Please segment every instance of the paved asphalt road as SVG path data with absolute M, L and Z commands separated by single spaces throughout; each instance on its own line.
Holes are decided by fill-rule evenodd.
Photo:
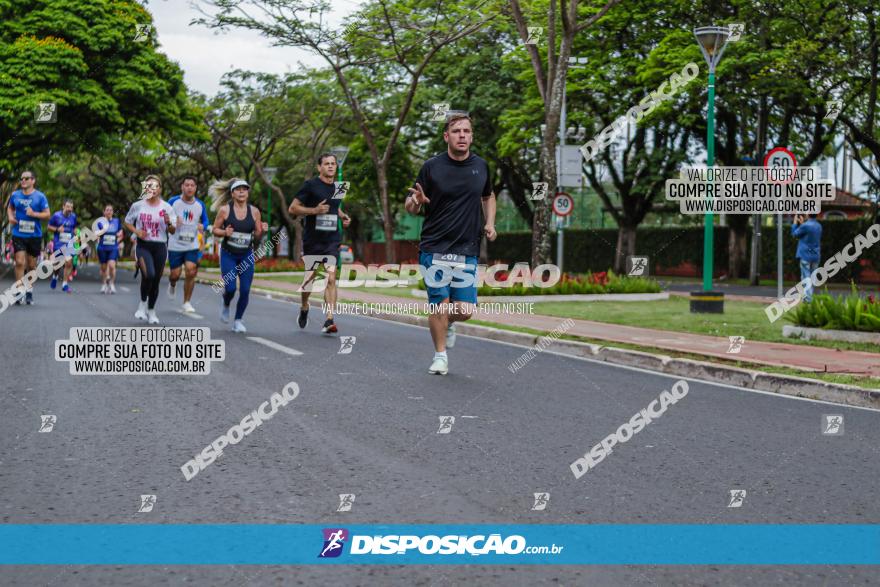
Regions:
M 210 376 L 69 376 L 67 363 L 54 361 L 54 341 L 67 338 L 70 326 L 135 326 L 136 286 L 129 270 L 120 271 L 120 293 L 101 296 L 92 266 L 75 281 L 76 293 L 67 296 L 39 282 L 34 307 L 12 307 L 0 316 L 0 425 L 0 522 L 5 523 L 714 523 L 880 523 L 880 412 L 768 395 L 690 380 L 690 394 L 579 480 L 573 477 L 568 465 L 676 382 L 670 376 L 542 353 L 514 375 L 505 367 L 524 353 L 521 347 L 461 336 L 450 354 L 451 373 L 446 378 L 426 375 L 432 352 L 425 329 L 360 317 L 339 317 L 341 333 L 358 337 L 352 354 L 340 355 L 338 339 L 321 335 L 317 310 L 305 332 L 295 327 L 296 305 L 254 296 L 245 319 L 249 333 L 302 353 L 296 357 L 228 331 L 218 320 L 219 299 L 208 287 L 198 286 L 193 302 L 202 320 L 177 313 L 162 288 L 157 312 L 166 326 L 206 326 L 226 342 L 227 360 L 213 365 Z M 880 579 L 878 567 L 528 567 L 524 566 L 198 567 L 7 567 L 0 570 L 0 585 L 279 585 L 283 584 L 504 585 L 609 585 L 876 584 Z M 192 480 L 185 482 L 179 467 L 291 380 L 302 388 L 299 397 Z M 827 412 L 845 415 L 844 436 L 822 436 L 819 422 Z M 551 493 L 546 511 L 530 511 L 534 491 Z M 747 489 L 742 508 L 727 508 L 729 489 Z M 158 495 L 151 513 L 136 513 L 141 493 Z M 52 433 L 37 433 L 41 413 L 58 415 Z M 351 512 L 336 513 L 340 492 L 357 495 Z M 456 417 L 451 434 L 437 434 L 440 415 Z M 12 284 L 6 267 L 0 267 L 2 289 Z

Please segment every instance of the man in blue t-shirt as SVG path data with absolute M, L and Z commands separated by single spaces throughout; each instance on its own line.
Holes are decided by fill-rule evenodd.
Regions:
M 790 233 L 799 240 L 795 257 L 799 259 L 801 280 L 807 280 L 804 299 L 807 303 L 811 301 L 813 292 L 813 287 L 811 275 L 818 267 L 820 259 L 820 243 L 822 231 L 822 226 L 816 219 L 814 215 L 796 215 Z
M 53 242 L 53 253 L 64 248 L 73 241 L 76 227 L 77 227 L 77 217 L 73 210 L 73 201 L 70 199 L 65 199 L 62 205 L 62 210 L 54 213 L 51 217 L 47 227 L 50 233 L 54 233 Z M 62 290 L 66 293 L 71 293 L 69 282 L 73 267 L 72 257 L 66 254 L 63 269 L 63 275 Z M 55 289 L 57 284 L 57 278 L 58 270 L 52 276 L 50 284 L 50 289 Z
M 476 310 L 477 299 L 476 276 L 480 242 L 483 235 L 491 242 L 496 238 L 495 222 L 496 204 L 487 162 L 469 150 L 473 140 L 472 121 L 466 113 L 448 115 L 444 134 L 447 150 L 424 163 L 405 203 L 406 210 L 412 214 L 426 213 L 421 233 L 419 262 L 422 266 L 430 305 L 429 327 L 436 352 L 428 373 L 446 375 L 448 371 L 447 348 L 453 348 L 455 341 L 455 322 L 468 320 Z
M 181 184 L 181 194 L 171 198 L 168 202 L 177 215 L 177 230 L 168 237 L 168 258 L 170 269 L 168 289 L 168 296 L 173 299 L 175 295 L 176 285 L 181 275 L 182 270 L 185 270 L 182 311 L 190 313 L 196 312 L 191 300 L 198 271 L 198 264 L 201 258 L 201 243 L 209 223 L 206 206 L 202 200 L 196 197 L 197 185 L 195 177 L 186 175 Z
M 15 276 L 17 281 L 22 279 L 26 271 L 36 270 L 37 259 L 41 252 L 42 238 L 41 221 L 48 219 L 51 214 L 48 201 L 44 193 L 35 189 L 36 176 L 31 170 L 24 170 L 21 175 L 21 189 L 14 191 L 11 195 L 7 205 L 7 214 L 9 223 L 12 227 L 12 238 L 15 262 Z M 33 303 L 33 288 L 29 284 L 26 288 L 25 301 L 28 305 Z M 20 304 L 21 300 L 17 299 L 15 304 Z

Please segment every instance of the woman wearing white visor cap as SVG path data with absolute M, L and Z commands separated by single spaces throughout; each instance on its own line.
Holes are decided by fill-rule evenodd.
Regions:
M 213 201 L 212 208 L 216 215 L 213 227 L 214 236 L 223 238 L 221 245 L 220 264 L 222 278 L 225 285 L 221 321 L 229 323 L 230 305 L 236 291 L 236 277 L 240 284 L 233 328 L 234 332 L 247 332 L 242 320 L 249 298 L 249 293 L 254 274 L 255 259 L 253 249 L 254 238 L 259 240 L 264 231 L 268 231 L 268 225 L 261 221 L 260 211 L 248 202 L 250 186 L 246 181 L 238 178 L 232 178 L 228 180 L 215 182 L 210 189 Z

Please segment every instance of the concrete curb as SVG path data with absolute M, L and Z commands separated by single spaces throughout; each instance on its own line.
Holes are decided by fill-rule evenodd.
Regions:
M 547 348 L 550 352 L 643 369 L 681 377 L 697 379 L 779 394 L 831 402 L 846 405 L 880 409 L 880 391 L 786 375 L 770 373 L 707 362 L 608 346 L 558 339 L 549 344 Z M 530 347 L 538 343 L 542 336 L 470 324 L 462 323 L 456 327 L 459 334 Z M 427 327 L 427 318 L 415 315 L 376 314 L 371 317 L 423 327 Z M 252 287 L 252 292 L 263 294 L 275 298 L 299 301 L 299 295 Z M 200 282 L 209 284 L 213 281 L 196 278 Z
M 880 345 L 880 333 L 815 328 L 790 325 L 784 325 L 782 333 L 784 337 L 797 338 L 808 340 L 812 339 L 864 343 L 871 343 Z
M 668 300 L 671 292 L 660 292 L 658 293 L 614 294 L 562 294 L 527 296 L 481 296 L 481 303 L 495 302 L 502 303 L 517 302 L 530 303 L 553 302 L 586 301 L 592 302 L 599 301 L 607 301 L 630 302 Z M 410 290 L 410 294 L 416 297 L 427 299 L 427 291 L 414 288 Z

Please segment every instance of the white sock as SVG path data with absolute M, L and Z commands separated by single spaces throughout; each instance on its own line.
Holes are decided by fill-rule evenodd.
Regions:
M 434 359 L 441 358 L 448 360 L 447 354 L 446 351 L 438 351 L 440 352 L 435 352 Z

